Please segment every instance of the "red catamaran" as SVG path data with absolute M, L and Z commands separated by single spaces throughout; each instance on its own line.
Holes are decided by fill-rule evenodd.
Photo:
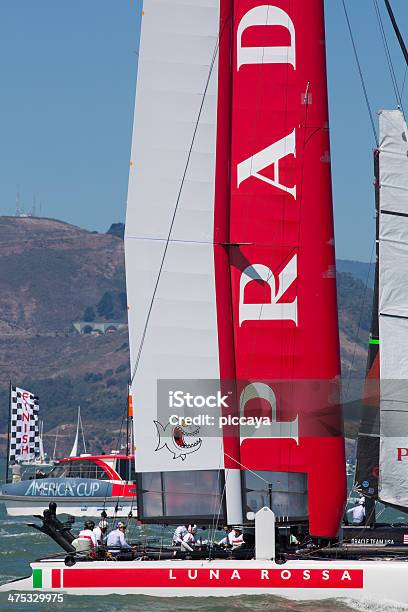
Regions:
M 125 241 L 127 277 L 139 519 L 145 522 L 169 524 L 189 520 L 216 526 L 224 521 L 245 526 L 246 547 L 225 554 L 208 545 L 188 556 L 171 548 L 139 547 L 136 559 L 82 561 L 69 552 L 64 562 L 53 558 L 32 563 L 33 577 L 10 587 L 61 590 L 72 593 L 136 593 L 167 596 L 271 593 L 297 599 L 330 598 L 335 596 L 384 598 L 408 602 L 405 586 L 408 564 L 394 559 L 391 563 L 365 551 L 365 561 L 337 542 L 346 496 L 344 445 L 338 383 L 340 373 L 327 100 L 323 0 L 146 0 L 143 11 Z M 191 421 L 209 397 L 221 399 L 211 417 L 228 419 L 220 435 Z M 290 527 L 310 537 L 311 549 L 292 550 L 288 545 Z M 267 424 L 257 430 L 241 423 L 253 415 L 266 417 Z M 194 409 L 182 411 L 191 399 Z M 280 549 L 275 541 L 275 519 Z

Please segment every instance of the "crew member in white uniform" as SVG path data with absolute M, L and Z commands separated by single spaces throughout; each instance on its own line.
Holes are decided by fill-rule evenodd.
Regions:
M 232 529 L 232 527 L 228 525 L 225 525 L 223 528 L 225 535 L 217 544 L 220 546 L 228 546 L 229 544 L 229 534 L 231 533 Z
M 244 542 L 243 535 L 241 527 L 235 525 L 229 534 L 228 533 L 229 545 L 233 548 L 231 549 L 235 549 L 241 546 Z
M 87 520 L 84 524 L 84 529 L 80 531 L 78 536 L 72 543 L 77 552 L 80 552 L 90 554 L 92 558 L 95 556 L 95 552 L 98 544 L 94 531 L 95 523 L 91 520 Z
M 364 523 L 365 515 L 365 510 L 364 506 L 365 502 L 364 497 L 363 497 L 358 500 L 355 500 L 355 506 L 347 510 L 347 514 L 350 513 L 352 514 L 352 525 L 360 525 Z
M 106 520 L 102 519 L 99 522 L 98 526 L 94 528 L 93 532 L 95 535 L 98 545 L 99 546 L 104 544 L 106 537 L 107 530 L 108 524 Z
M 179 525 L 174 532 L 172 542 L 172 544 L 177 546 L 178 545 L 182 543 L 183 541 L 184 536 L 188 533 L 188 529 L 186 525 Z
M 188 527 L 187 532 L 184 536 L 182 541 L 181 544 L 181 549 L 184 550 L 193 551 L 193 546 L 196 542 L 196 540 L 195 535 L 197 530 L 197 526 L 195 525 L 191 525 L 191 523 Z

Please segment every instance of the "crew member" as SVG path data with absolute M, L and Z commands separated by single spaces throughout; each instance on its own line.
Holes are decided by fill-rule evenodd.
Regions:
M 300 544 L 299 540 L 297 536 L 297 531 L 295 527 L 292 527 L 290 528 L 289 545 L 293 546 L 297 546 Z
M 197 530 L 197 526 L 193 524 L 189 524 L 187 529 L 187 533 L 185 534 L 181 543 L 181 549 L 183 550 L 187 550 L 191 552 L 193 551 L 193 547 L 195 543 L 196 545 L 196 540 L 195 535 Z
M 21 480 L 21 465 L 18 463 L 14 463 L 12 467 L 12 482 L 15 483 L 20 482 Z
M 129 550 L 132 548 L 127 542 L 125 537 L 126 525 L 122 522 L 118 522 L 115 530 L 111 531 L 108 535 L 106 544 L 109 551 L 113 554 L 119 554 L 122 549 Z
M 89 554 L 94 559 L 96 549 L 98 545 L 95 533 L 94 532 L 95 524 L 93 520 L 88 520 L 84 522 L 84 529 L 80 531 L 78 536 L 72 543 L 77 552 L 85 553 Z
M 184 536 L 188 533 L 188 527 L 185 525 L 179 525 L 174 532 L 172 542 L 173 546 L 175 546 L 180 545 L 183 541 Z
M 242 528 L 239 526 L 234 526 L 228 536 L 229 540 L 229 543 L 233 550 L 242 546 L 244 542 Z
M 363 496 L 359 500 L 355 500 L 355 506 L 347 510 L 347 514 L 351 512 L 352 518 L 352 525 L 360 525 L 364 523 L 365 515 L 365 509 L 364 507 L 365 501 Z
M 219 546 L 228 546 L 229 544 L 229 534 L 231 533 L 232 529 L 233 528 L 229 525 L 225 525 L 223 528 L 224 533 L 225 535 L 224 536 L 218 543 Z
M 98 526 L 94 528 L 93 532 L 95 536 L 99 547 L 105 543 L 108 525 L 106 520 L 102 519 L 99 522 Z

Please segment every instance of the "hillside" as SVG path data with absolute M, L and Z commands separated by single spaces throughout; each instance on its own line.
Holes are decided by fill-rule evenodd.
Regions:
M 337 279 L 338 307 L 343 380 L 351 374 L 355 377 L 360 377 L 364 376 L 366 364 L 367 347 L 371 321 L 371 315 L 373 299 L 373 290 L 365 285 L 360 279 L 356 278 L 349 272 L 337 272 Z
M 349 273 L 356 279 L 360 280 L 363 284 L 369 286 L 367 287 L 373 288 L 374 282 L 375 262 L 370 264 L 371 263 L 357 261 L 353 260 L 346 260 L 338 259 L 336 262 L 337 272 L 344 273 Z
M 127 329 L 104 335 L 79 334 L 74 331 L 73 322 L 100 320 L 126 321 L 123 237 L 123 224 L 113 224 L 107 234 L 91 232 L 53 219 L 0 217 L 0 253 L 2 264 L 0 271 L 0 429 L 0 453 L 4 454 L 6 438 L 8 399 L 8 380 L 34 390 L 41 397 L 41 410 L 45 420 L 45 448 L 52 451 L 58 424 L 59 428 L 58 453 L 65 454 L 72 444 L 77 407 L 80 403 L 91 451 L 109 450 L 114 445 L 126 404 L 126 387 L 129 376 L 129 357 Z M 364 373 L 372 296 L 372 290 L 352 274 L 354 261 L 348 271 L 338 274 L 338 297 L 343 376 L 360 376 Z
M 35 218 L 0 217 L 0 255 L 2 262 L 0 270 L 0 386 L 1 413 L 0 430 L 6 430 L 8 380 L 34 389 L 41 397 L 42 415 L 47 414 L 45 428 L 52 430 L 58 422 L 74 422 L 76 407 L 81 404 L 84 420 L 92 432 L 101 430 L 95 443 L 99 450 L 113 442 L 110 431 L 121 417 L 126 399 L 126 385 L 129 375 L 127 330 L 99 336 L 76 334 L 71 323 L 82 319 L 86 309 L 93 308 L 98 315 L 98 305 L 105 294 L 119 295 L 125 291 L 123 244 L 122 239 L 114 235 L 94 233 L 56 220 Z M 125 313 L 120 313 L 120 320 L 125 320 Z M 106 424 L 106 415 L 112 423 Z

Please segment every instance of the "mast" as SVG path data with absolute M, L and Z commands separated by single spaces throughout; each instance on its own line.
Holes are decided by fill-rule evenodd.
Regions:
M 59 427 L 58 425 L 56 432 L 54 444 L 53 455 L 53 461 L 56 457 L 56 453 L 57 443 L 59 431 Z
M 375 523 L 375 501 L 378 495 L 379 454 L 380 437 L 380 390 L 379 386 L 380 370 L 379 311 L 378 307 L 379 297 L 379 242 L 380 200 L 380 183 L 379 170 L 380 150 L 375 148 L 373 156 L 374 161 L 376 226 L 375 235 L 375 272 L 373 301 L 366 370 L 366 377 L 362 402 L 362 415 L 357 442 L 356 465 L 353 488 L 366 497 L 365 510 L 366 508 L 365 523 L 370 524 Z
M 127 408 L 126 431 L 126 455 L 128 456 L 130 452 L 131 444 L 131 437 L 133 433 L 132 431 L 133 411 L 133 403 L 130 384 L 128 384 Z
M 41 461 L 44 461 L 45 459 L 43 441 L 43 421 L 40 422 L 39 435 L 39 457 Z
M 8 483 L 9 481 L 9 472 L 10 452 L 10 448 L 11 426 L 11 394 L 12 384 L 10 379 L 9 384 L 9 392 L 8 413 L 8 417 L 7 440 L 7 456 L 5 464 L 5 482 Z
M 81 416 L 80 418 L 80 424 L 82 436 L 83 447 L 84 449 L 84 453 L 87 453 L 85 440 L 83 424 Z M 80 412 L 80 408 L 79 406 L 79 410 Z

